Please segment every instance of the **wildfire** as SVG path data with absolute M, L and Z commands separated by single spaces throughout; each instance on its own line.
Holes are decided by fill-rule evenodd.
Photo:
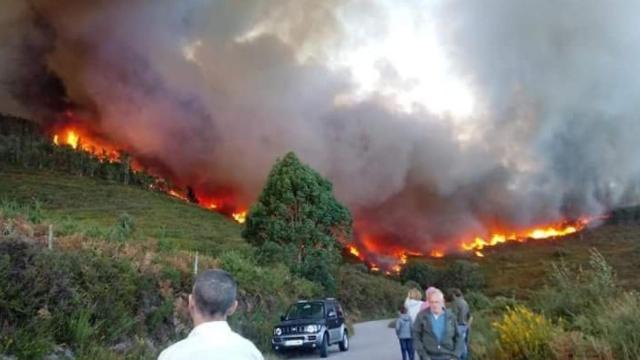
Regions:
M 121 153 L 110 144 L 92 135 L 90 131 L 85 129 L 82 124 L 72 113 L 69 112 L 64 114 L 70 123 L 62 127 L 56 128 L 52 135 L 52 140 L 55 145 L 60 146 L 68 146 L 76 150 L 88 152 L 92 154 L 102 161 L 119 161 Z M 219 212 L 229 216 L 237 222 L 242 224 L 246 221 L 247 211 L 234 209 L 233 203 L 227 199 L 201 199 L 197 198 L 198 202 L 200 206 L 206 209 Z M 189 197 L 183 193 L 175 189 L 157 188 L 152 184 L 150 188 L 167 194 L 182 201 L 189 202 Z M 131 167 L 135 170 L 143 170 L 142 166 L 134 160 Z
M 71 146 L 73 149 L 77 149 L 79 139 L 79 135 L 72 129 L 68 129 L 64 132 L 66 132 L 66 136 L 63 136 L 64 140 L 64 144 Z M 60 136 L 57 134 L 55 134 L 53 140 L 54 144 L 59 145 L 60 145 L 60 139 L 59 141 Z
M 431 250 L 429 255 L 434 258 L 443 258 L 445 254 L 443 251 L 434 249 L 435 250 Z
M 66 145 L 76 150 L 81 150 L 90 153 L 104 161 L 115 161 L 119 159 L 120 153 L 107 143 L 96 138 L 88 135 L 88 133 L 77 126 L 69 125 L 56 131 L 53 135 L 53 144 L 60 146 Z
M 232 214 L 232 218 L 241 224 L 245 223 L 246 219 L 247 212 L 245 211 L 241 211 L 243 212 L 233 213 Z
M 174 190 L 170 190 L 166 193 L 169 195 L 176 198 L 184 201 L 188 201 L 188 198 L 185 196 L 181 194 Z
M 360 251 L 354 246 L 352 245 L 347 246 L 347 247 L 350 253 L 356 257 L 362 259 Z
M 523 242 L 529 239 L 533 239 L 538 240 L 542 239 L 555 238 L 575 233 L 583 229 L 588 224 L 590 220 L 582 218 L 574 223 L 566 223 L 546 226 L 524 230 L 519 232 L 503 233 L 495 233 L 486 238 L 480 237 L 476 237 L 473 241 L 461 243 L 461 248 L 466 251 L 473 251 L 476 256 L 481 257 L 485 255 L 480 251 L 486 247 L 490 247 L 512 241 Z
M 367 264 L 372 272 L 384 271 L 384 273 L 390 275 L 399 273 L 406 264 L 410 256 L 420 257 L 443 258 L 451 251 L 455 251 L 455 248 L 434 248 L 426 253 L 420 253 L 405 249 L 391 243 L 382 241 L 364 231 L 360 231 L 357 242 L 346 247 L 349 253 Z M 478 236 L 466 241 L 460 241 L 458 246 L 460 250 L 471 253 L 480 258 L 485 256 L 482 250 L 494 246 L 513 241 L 522 242 L 533 240 L 556 238 L 576 233 L 582 230 L 594 220 L 605 218 L 607 216 L 597 216 L 593 217 L 584 217 L 574 221 L 566 221 L 534 227 L 517 231 L 498 231 L 491 233 L 486 237 Z

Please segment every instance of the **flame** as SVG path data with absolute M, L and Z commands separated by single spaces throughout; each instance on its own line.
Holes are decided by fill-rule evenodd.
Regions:
M 443 251 L 434 249 L 435 250 L 431 250 L 429 256 L 433 257 L 434 258 L 443 258 L 445 254 Z
M 575 233 L 583 229 L 591 220 L 583 218 L 573 223 L 566 222 L 553 225 L 548 225 L 524 230 L 519 232 L 503 233 L 492 233 L 488 238 L 476 237 L 471 241 L 461 243 L 462 250 L 474 252 L 476 256 L 481 257 L 485 255 L 479 251 L 486 247 L 490 247 L 512 241 L 523 242 L 529 239 L 537 240 L 560 237 Z
M 173 197 L 184 201 L 188 201 L 188 198 L 184 195 L 181 194 L 175 190 L 170 190 L 166 193 L 169 195 Z
M 243 212 L 232 213 L 232 218 L 241 224 L 245 223 L 246 219 L 247 211 L 241 211 Z
M 117 161 L 120 157 L 120 152 L 118 151 L 112 146 L 104 141 L 89 135 L 89 131 L 84 130 L 78 125 L 68 125 L 55 131 L 52 138 L 54 144 L 60 146 L 69 146 L 75 150 L 81 150 L 92 154 L 103 161 Z
M 350 251 L 348 252 L 358 258 L 362 259 L 360 251 L 354 246 L 352 245 L 347 246 L 347 248 Z
M 52 140 L 55 145 L 60 146 L 69 146 L 74 149 L 87 152 L 92 154 L 102 161 L 114 162 L 119 160 L 121 156 L 121 152 L 112 145 L 95 136 L 92 136 L 90 131 L 84 128 L 81 121 L 70 112 L 65 113 L 66 120 L 70 122 L 61 127 L 56 128 L 52 135 Z M 230 217 L 240 224 L 246 223 L 247 210 L 238 209 L 233 205 L 233 199 L 202 199 L 198 198 L 199 205 L 206 209 L 222 213 Z M 188 197 L 182 192 L 178 190 L 162 188 L 151 183 L 150 189 L 164 192 L 170 196 L 186 202 L 189 201 Z M 134 158 L 131 164 L 133 169 L 137 171 L 145 169 Z

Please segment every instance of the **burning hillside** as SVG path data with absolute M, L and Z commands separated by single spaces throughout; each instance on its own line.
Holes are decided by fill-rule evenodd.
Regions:
M 246 209 L 257 197 L 274 159 L 291 150 L 333 183 L 337 198 L 351 209 L 355 222 L 355 252 L 382 268 L 391 268 L 413 253 L 437 257 L 463 250 L 481 256 L 485 248 L 505 242 L 564 236 L 588 225 L 581 219 L 597 217 L 612 208 L 640 203 L 640 166 L 637 143 L 637 95 L 640 91 L 636 68 L 640 62 L 640 33 L 637 24 L 638 3 L 564 3 L 549 7 L 498 0 L 490 7 L 455 0 L 435 3 L 374 0 L 364 7 L 352 2 L 282 1 L 275 2 L 199 1 L 192 0 L 155 2 L 55 0 L 6 0 L 0 7 L 0 25 L 12 30 L 0 34 L 0 111 L 25 114 L 50 131 L 53 141 L 89 151 L 110 161 L 121 155 L 112 149 L 123 149 L 138 166 L 171 182 L 167 192 L 243 221 Z M 64 112 L 73 108 L 72 122 Z
M 64 121 L 54 124 L 49 131 L 53 144 L 60 146 L 68 146 L 78 151 L 86 151 L 102 161 L 113 162 L 122 160 L 124 153 L 115 146 L 100 138 L 91 131 L 86 129 L 82 122 L 72 112 L 68 111 L 64 113 Z M 245 222 L 247 211 L 238 206 L 235 202 L 232 194 L 217 191 L 218 196 L 202 195 L 189 187 L 186 193 L 178 189 L 167 185 L 165 179 L 160 179 L 162 184 L 151 184 L 152 190 L 163 192 L 170 196 L 183 201 L 197 204 L 205 209 L 221 213 L 241 224 Z M 131 164 L 133 171 L 146 170 L 144 164 L 134 158 Z M 202 193 L 211 193 L 211 191 L 203 191 Z

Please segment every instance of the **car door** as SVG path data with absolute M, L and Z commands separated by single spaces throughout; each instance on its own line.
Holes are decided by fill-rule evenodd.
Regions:
M 335 342 L 339 341 L 340 337 L 339 331 L 340 329 L 338 323 L 338 317 L 336 308 L 333 303 L 328 303 L 326 311 L 327 311 L 327 319 L 326 321 L 330 336 L 331 343 L 335 343 Z
M 338 319 L 338 324 L 337 324 L 341 332 L 343 329 L 346 325 L 345 315 L 343 310 L 340 304 L 336 303 L 336 308 Z

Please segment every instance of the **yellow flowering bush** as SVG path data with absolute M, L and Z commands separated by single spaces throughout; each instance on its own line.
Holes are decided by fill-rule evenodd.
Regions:
M 506 312 L 499 321 L 492 323 L 498 334 L 498 357 L 502 359 L 519 360 L 517 359 L 538 360 L 546 360 L 554 358 L 553 354 L 549 345 L 557 331 L 551 321 L 540 314 L 536 314 L 526 307 L 521 305 L 517 305 Z

